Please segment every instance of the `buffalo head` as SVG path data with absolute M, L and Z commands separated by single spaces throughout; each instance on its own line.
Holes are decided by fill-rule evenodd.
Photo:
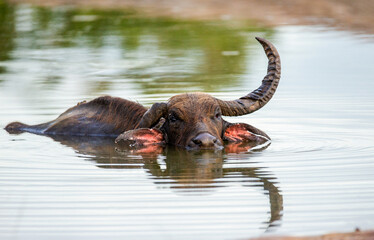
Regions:
M 135 144 L 148 145 L 163 142 L 192 149 L 209 148 L 222 148 L 224 141 L 237 142 L 245 141 L 252 142 L 263 142 L 271 140 L 265 133 L 258 129 L 247 124 L 242 123 L 236 124 L 229 123 L 222 118 L 222 116 L 237 116 L 249 114 L 261 108 L 271 99 L 277 88 L 280 78 L 281 70 L 280 57 L 275 47 L 267 40 L 260 38 L 255 38 L 262 44 L 268 59 L 268 67 L 267 74 L 264 78 L 260 87 L 245 96 L 232 101 L 224 101 L 204 93 L 188 93 L 177 95 L 172 97 L 166 102 L 156 103 L 144 114 L 139 123 L 137 129 L 128 131 L 120 135 L 115 142 L 122 140 L 135 142 Z

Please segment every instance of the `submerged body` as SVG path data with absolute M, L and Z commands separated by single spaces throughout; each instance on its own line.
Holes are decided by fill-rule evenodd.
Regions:
M 9 132 L 29 132 L 37 134 L 54 135 L 94 136 L 107 136 L 116 137 L 120 134 L 128 130 L 135 129 L 139 123 L 143 115 L 148 109 L 137 103 L 123 99 L 106 96 L 103 97 L 100 97 L 88 102 L 82 102 L 67 110 L 54 120 L 52 121 L 36 125 L 28 125 L 18 122 L 10 123 L 5 129 Z
M 99 136 L 117 137 L 116 142 L 122 141 L 129 142 L 136 146 L 141 146 L 166 143 L 191 149 L 212 148 L 222 148 L 224 141 L 237 142 L 245 141 L 262 143 L 271 139 L 259 129 L 244 123 L 234 124 L 224 121 L 222 116 L 237 116 L 251 113 L 261 108 L 271 99 L 278 85 L 280 77 L 280 60 L 278 52 L 270 42 L 264 39 L 256 38 L 263 46 L 269 60 L 268 71 L 260 87 L 242 98 L 232 101 L 223 101 L 204 93 L 187 93 L 174 96 L 164 103 L 156 103 L 148 110 L 140 104 L 123 99 L 108 96 L 100 97 L 88 102 L 82 102 L 62 113 L 59 117 L 52 121 L 36 125 L 28 125 L 18 122 L 9 123 L 5 129 L 11 133 L 29 132 L 37 134 L 52 135 Z

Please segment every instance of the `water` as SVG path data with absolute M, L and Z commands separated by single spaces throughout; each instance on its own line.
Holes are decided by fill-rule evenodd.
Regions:
M 222 99 L 235 99 L 257 88 L 266 72 L 267 60 L 260 45 L 254 40 L 254 36 L 266 37 L 276 45 L 282 57 L 282 78 L 277 93 L 267 106 L 248 116 L 225 118 L 229 121 L 249 123 L 265 131 L 272 139 L 271 145 L 262 150 L 237 153 L 214 151 L 190 152 L 172 147 L 150 154 L 141 154 L 117 148 L 110 139 L 54 138 L 29 134 L 12 135 L 0 130 L 0 239 L 79 239 L 83 237 L 119 239 L 238 239 L 269 235 L 304 235 L 351 231 L 355 228 L 374 229 L 374 82 L 372 70 L 373 37 L 321 27 L 294 27 L 260 28 L 249 22 L 196 22 L 144 18 L 131 12 L 92 11 L 63 8 L 49 9 L 7 5 L 3 3 L 0 8 L 0 128 L 15 120 L 32 124 L 50 120 L 77 102 L 103 95 L 121 96 L 148 106 L 155 102 L 167 100 L 172 95 L 188 91 L 204 91 Z

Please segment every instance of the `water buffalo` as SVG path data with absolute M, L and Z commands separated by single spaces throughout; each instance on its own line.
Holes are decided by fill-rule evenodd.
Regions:
M 262 45 L 268 58 L 268 69 L 260 87 L 243 97 L 232 101 L 224 101 L 203 93 L 185 93 L 171 97 L 167 102 L 156 103 L 148 110 L 140 104 L 123 99 L 108 96 L 100 97 L 88 102 L 79 103 L 66 111 L 53 121 L 36 125 L 28 125 L 18 122 L 9 123 L 5 129 L 11 133 L 29 132 L 38 134 L 51 135 L 102 136 L 117 137 L 115 142 L 128 142 L 135 146 L 148 146 L 158 144 L 169 144 L 184 147 L 190 149 L 211 149 L 222 148 L 224 142 L 249 142 L 262 143 L 270 140 L 269 136 L 261 130 L 244 123 L 233 124 L 224 120 L 221 116 L 238 116 L 251 113 L 263 107 L 271 98 L 275 92 L 279 82 L 281 72 L 280 57 L 275 47 L 267 40 L 260 38 L 256 38 Z

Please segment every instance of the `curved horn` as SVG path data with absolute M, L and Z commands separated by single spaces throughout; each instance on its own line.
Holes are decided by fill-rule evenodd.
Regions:
M 274 45 L 267 40 L 262 38 L 256 37 L 257 41 L 259 41 L 263 47 L 267 56 L 268 60 L 268 65 L 267 74 L 262 81 L 261 86 L 247 95 L 236 100 L 232 101 L 226 101 L 218 100 L 223 115 L 228 116 L 238 116 L 248 114 L 253 112 L 261 108 L 271 99 L 275 92 L 279 82 L 281 73 L 281 68 L 280 57 Z
M 165 103 L 156 103 L 152 105 L 152 107 L 145 112 L 137 128 L 150 128 L 157 124 L 161 117 L 163 117 L 167 112 L 167 104 Z

